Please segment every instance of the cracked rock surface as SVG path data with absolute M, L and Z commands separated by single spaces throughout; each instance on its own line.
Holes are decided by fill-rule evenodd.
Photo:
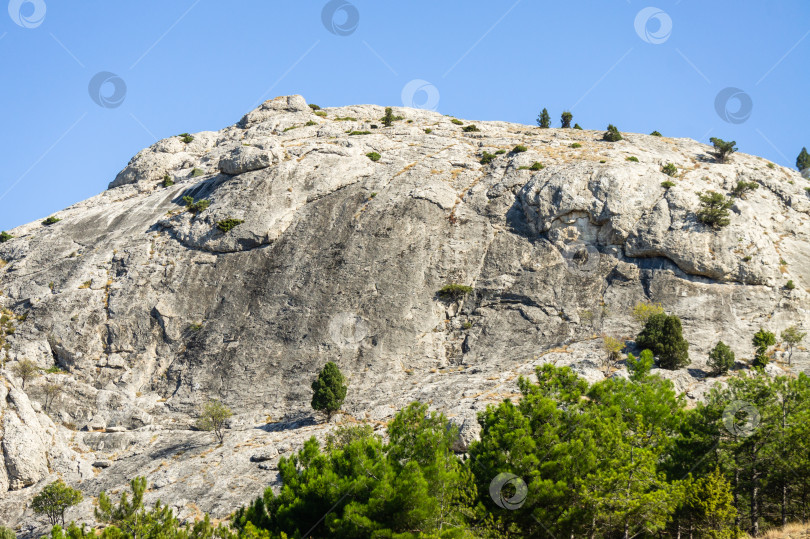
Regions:
M 9 231 L 15 238 L 0 245 L 0 305 L 6 318 L 0 388 L 0 520 L 17 527 L 24 536 L 41 536 L 47 525 L 25 507 L 35 494 L 57 477 L 82 490 L 86 501 L 68 511 L 67 518 L 92 522 L 92 498 L 102 490 L 120 492 L 136 474 L 148 477 L 147 503 L 159 498 L 188 520 L 208 512 L 220 519 L 278 481 L 276 463 L 312 436 L 321 437 L 339 423 L 369 422 L 380 430 L 399 408 L 414 400 L 428 402 L 460 425 L 459 452 L 477 437 L 476 412 L 517 392 L 516 380 L 544 362 L 569 365 L 590 381 L 627 374 L 602 370 L 602 334 L 631 340 L 640 329 L 629 313 L 638 301 L 654 301 L 681 317 L 693 364 L 681 371 L 659 371 L 694 401 L 718 380 L 705 374 L 708 351 L 721 339 L 744 361 L 752 356 L 750 336 L 762 326 L 777 334 L 790 325 L 810 326 L 810 197 L 800 174 L 747 154 L 734 154 L 729 164 L 715 164 L 708 146 L 694 141 L 628 133 L 620 143 L 603 142 L 601 131 L 538 128 L 501 122 L 473 122 L 480 131 L 468 132 L 436 112 L 394 107 L 402 121 L 383 127 L 384 107 L 368 105 L 324 109 L 318 116 L 300 95 L 271 99 L 225 130 L 163 140 L 137 154 L 103 193 L 56 213 L 62 220 L 47 227 L 37 221 Z M 326 361 L 335 361 L 351 381 L 342 415 L 328 424 L 312 417 L 310 382 Z M 714 230 L 696 220 L 700 191 L 729 192 L 738 180 L 756 182 L 760 188 L 733 202 L 730 226 Z M 218 398 L 235 412 L 223 445 L 192 427 L 203 401 Z M 779 350 L 768 372 L 805 371 L 810 365 L 810 353 L 796 349 L 790 368 Z M 23 384 L 9 367 L 24 357 L 51 371 Z M 449 282 L 473 286 L 474 292 L 458 302 L 441 302 L 436 292 Z M 201 211 L 186 211 L 183 197 L 211 202 Z M 45 384 L 61 384 L 61 392 L 52 404 L 45 400 Z M 660 172 L 667 162 L 679 168 L 674 179 Z M 482 152 L 499 152 L 491 163 L 481 165 Z M 226 232 L 219 225 L 228 219 L 242 221 Z

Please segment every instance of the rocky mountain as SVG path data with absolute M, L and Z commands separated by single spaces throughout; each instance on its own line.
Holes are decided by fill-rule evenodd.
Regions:
M 275 462 L 311 436 L 322 436 L 338 422 L 369 422 L 381 429 L 398 408 L 413 400 L 428 402 L 460 425 L 459 452 L 477 435 L 476 412 L 516 393 L 516 379 L 545 361 L 570 366 L 590 380 L 626 375 L 624 368 L 605 373 L 602 335 L 631 340 L 640 330 L 630 311 L 639 302 L 656 302 L 682 319 L 693 364 L 680 371 L 660 371 L 693 401 L 721 378 L 706 377 L 707 352 L 722 338 L 742 360 L 752 357 L 751 337 L 761 326 L 777 333 L 793 324 L 810 327 L 810 184 L 796 172 L 739 152 L 726 164 L 716 163 L 709 146 L 689 140 L 626 133 L 620 142 L 603 142 L 601 131 L 539 128 L 502 122 L 464 121 L 429 111 L 394 107 L 399 121 L 383 126 L 384 107 L 369 105 L 313 110 L 300 95 L 269 100 L 226 129 L 165 139 L 138 153 L 101 194 L 57 213 L 54 223 L 33 222 L 8 231 L 14 238 L 0 244 L 0 297 L 2 337 L 0 520 L 33 536 L 47 527 L 26 505 L 45 485 L 59 477 L 83 491 L 86 501 L 69 511 L 66 518 L 92 521 L 93 497 L 103 490 L 118 492 L 137 474 L 149 478 L 148 502 L 160 498 L 187 519 L 209 512 L 220 519 L 278 480 Z M 351 381 L 344 412 L 327 425 L 312 415 L 310 383 L 326 361 L 335 361 Z M 742 179 L 760 187 L 732 201 L 730 225 L 716 230 L 698 221 L 699 193 L 712 190 L 727 194 Z M 223 445 L 192 427 L 202 404 L 215 397 L 235 411 Z M 810 353 L 795 351 L 791 367 L 777 360 L 769 371 L 802 371 L 810 367 Z M 43 371 L 24 385 L 10 367 L 27 358 Z M 474 288 L 466 297 L 447 301 L 436 293 L 450 282 Z M 678 169 L 673 178 L 661 171 L 670 162 Z M 61 388 L 54 399 L 47 398 L 49 384 Z

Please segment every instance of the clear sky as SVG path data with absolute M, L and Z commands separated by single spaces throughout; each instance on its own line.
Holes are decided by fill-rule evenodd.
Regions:
M 233 123 L 264 99 L 298 92 L 321 107 L 371 103 L 385 105 L 415 104 L 467 119 L 508 121 L 533 124 L 540 109 L 547 107 L 558 126 L 560 112 L 569 108 L 583 128 L 602 129 L 611 122 L 624 131 L 694 138 L 706 143 L 711 136 L 737 141 L 740 150 L 792 167 L 801 148 L 810 144 L 810 0 L 586 0 L 582 1 L 490 0 L 384 2 L 380 0 L 240 0 L 227 2 L 211 0 L 0 0 L 9 10 L 0 10 L 0 108 L 3 128 L 0 132 L 0 230 L 42 218 L 103 190 L 134 154 L 159 139 L 185 132 L 217 130 Z

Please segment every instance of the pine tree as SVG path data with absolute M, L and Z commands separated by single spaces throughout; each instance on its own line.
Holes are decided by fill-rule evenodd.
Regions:
M 769 362 L 767 354 L 767 349 L 775 344 L 775 335 L 772 333 L 761 328 L 754 336 L 752 340 L 755 350 L 755 355 L 753 363 L 754 367 L 765 367 Z
M 603 135 L 603 140 L 612 142 L 616 142 L 622 140 L 623 138 L 620 132 L 617 127 L 612 124 L 608 124 L 606 132 Z
M 710 140 L 714 146 L 714 150 L 712 153 L 715 157 L 718 163 L 725 163 L 731 154 L 737 151 L 736 142 L 732 141 L 729 142 L 719 138 L 713 137 Z
M 630 379 L 634 381 L 641 381 L 649 374 L 654 363 L 654 356 L 651 350 L 645 349 L 641 353 L 637 359 L 633 354 L 628 354 L 627 362 L 627 367 L 630 374 Z
M 650 349 L 659 359 L 659 366 L 665 369 L 674 370 L 682 368 L 689 364 L 688 343 L 682 336 L 682 327 L 680 319 L 676 315 L 656 314 L 648 319 L 643 329 L 636 339 L 636 343 L 639 347 Z
M 68 486 L 61 480 L 57 480 L 44 488 L 38 495 L 33 498 L 31 506 L 35 513 L 46 514 L 51 524 L 55 525 L 60 522 L 64 528 L 65 522 L 64 516 L 66 509 L 81 502 L 83 498 L 81 492 Z
M 721 228 L 730 224 L 730 215 L 729 210 L 733 205 L 733 201 L 714 191 L 709 191 L 705 193 L 698 194 L 700 201 L 700 208 L 696 214 L 699 221 L 715 228 Z
M 548 112 L 545 107 L 540 114 L 537 119 L 537 123 L 539 127 L 544 128 L 549 128 L 551 120 Z
M 335 363 L 331 362 L 327 362 L 311 386 L 314 393 L 312 398 L 311 405 L 314 410 L 323 412 L 327 414 L 327 420 L 331 420 L 332 415 L 339 410 L 345 399 L 347 392 L 347 387 L 345 378 Z
M 387 106 L 385 109 L 385 113 L 381 120 L 385 127 L 390 127 L 395 119 L 392 108 Z
M 561 116 L 561 127 L 564 128 L 570 128 L 573 117 L 572 113 L 569 111 L 564 111 Z
M 733 367 L 735 360 L 735 354 L 729 347 L 721 341 L 719 341 L 709 354 L 708 364 L 712 369 L 712 373 L 716 375 L 721 375 L 727 373 L 731 367 Z
M 793 325 L 785 329 L 781 334 L 781 338 L 788 347 L 789 351 L 788 360 L 788 364 L 791 365 L 792 355 L 795 347 L 799 345 L 806 336 L 808 334 L 799 330 L 798 326 Z
M 803 147 L 797 158 L 796 165 L 797 168 L 800 172 L 810 168 L 810 154 L 805 147 Z

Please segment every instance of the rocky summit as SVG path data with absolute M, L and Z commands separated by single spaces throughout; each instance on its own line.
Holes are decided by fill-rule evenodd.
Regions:
M 692 364 L 679 371 L 656 370 L 694 403 L 724 377 L 708 377 L 707 354 L 719 339 L 730 345 L 740 362 L 752 358 L 751 337 L 761 326 L 777 334 L 791 325 L 810 326 L 810 198 L 802 175 L 754 156 L 736 153 L 724 164 L 717 163 L 709 146 L 690 140 L 626 133 L 620 142 L 604 142 L 602 130 L 548 129 L 502 122 L 461 120 L 430 111 L 394 107 L 395 121 L 383 123 L 384 107 L 368 105 L 313 110 L 300 95 L 269 100 L 222 131 L 186 134 L 162 140 L 137 154 L 101 194 L 56 213 L 53 219 L 18 226 L 0 246 L 0 303 L 2 318 L 0 520 L 32 537 L 48 530 L 47 520 L 31 511 L 29 501 L 57 477 L 84 492 L 84 502 L 69 509 L 65 518 L 92 522 L 95 495 L 122 491 L 135 475 L 148 478 L 147 503 L 160 498 L 186 520 L 208 513 L 220 519 L 279 480 L 276 463 L 312 436 L 321 438 L 338 424 L 368 423 L 381 431 L 396 411 L 413 400 L 429 403 L 460 426 L 459 453 L 478 435 L 476 412 L 517 393 L 517 378 L 544 363 L 568 365 L 590 381 L 628 374 L 623 366 L 603 368 L 605 335 L 631 343 L 640 328 L 631 311 L 638 302 L 656 303 L 681 318 Z M 342 411 L 326 423 L 310 409 L 311 382 L 327 361 L 335 361 L 350 381 Z M 760 187 L 732 201 L 729 226 L 714 228 L 699 221 L 700 192 L 730 193 L 739 180 Z M 233 411 L 223 443 L 193 427 L 203 402 L 218 398 Z M 768 373 L 803 372 L 810 366 L 810 353 L 798 348 L 787 366 L 786 353 L 778 348 Z M 41 371 L 24 382 L 11 367 L 27 358 Z M 449 283 L 471 287 L 472 291 L 448 298 L 437 293 Z M 661 171 L 674 164 L 674 177 Z

